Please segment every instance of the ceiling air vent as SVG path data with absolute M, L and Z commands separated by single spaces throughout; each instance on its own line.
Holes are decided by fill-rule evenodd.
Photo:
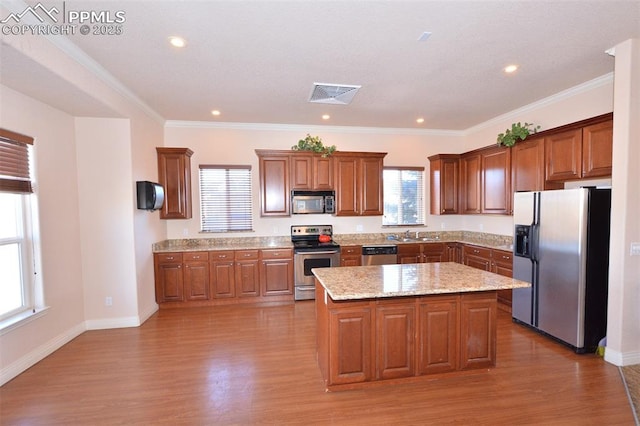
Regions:
M 314 83 L 313 89 L 308 102 L 316 103 L 335 104 L 346 105 L 350 103 L 360 87 L 360 85 L 342 85 L 334 84 Z

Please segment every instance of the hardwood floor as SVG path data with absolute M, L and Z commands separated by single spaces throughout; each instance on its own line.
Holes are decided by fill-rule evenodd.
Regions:
M 239 306 L 162 310 L 138 328 L 86 332 L 30 369 L 0 388 L 0 425 L 82 425 L 145 424 L 245 425 L 249 424 L 430 425 L 454 424 L 495 425 L 553 424 L 634 425 L 634 419 L 618 369 L 594 355 L 577 355 L 566 348 L 512 322 L 508 313 L 499 310 L 497 367 L 461 377 L 449 376 L 423 382 L 332 393 L 325 393 L 315 358 L 314 302 L 299 303 L 259 307 Z

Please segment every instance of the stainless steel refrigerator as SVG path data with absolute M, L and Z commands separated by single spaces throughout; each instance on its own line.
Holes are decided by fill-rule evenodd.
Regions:
M 593 352 L 606 333 L 610 225 L 611 190 L 599 188 L 578 188 L 574 189 L 514 193 L 514 278 L 532 283 L 531 288 L 513 289 L 512 315 L 515 322 L 527 325 L 569 346 L 578 353 Z

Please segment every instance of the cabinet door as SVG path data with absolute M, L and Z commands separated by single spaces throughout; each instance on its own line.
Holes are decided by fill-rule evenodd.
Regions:
M 238 297 L 256 297 L 260 295 L 259 274 L 258 260 L 246 260 L 244 261 L 239 261 L 235 262 L 236 293 Z
M 378 157 L 371 158 L 365 157 L 360 160 L 361 196 L 361 209 L 360 214 L 367 216 L 383 214 L 383 159 Z
M 460 189 L 461 203 L 461 214 L 472 214 L 481 213 L 481 158 L 479 153 L 475 153 L 462 156 L 460 165 L 461 169 L 461 185 Z
M 262 282 L 262 293 L 264 296 L 275 295 L 284 295 L 293 294 L 293 284 L 291 279 L 293 272 L 293 264 L 291 260 L 266 260 L 262 262 L 262 270 L 260 274 L 260 278 Z
M 338 156 L 334 159 L 336 194 L 336 215 L 341 216 L 355 216 L 359 215 L 360 207 L 360 198 L 358 195 L 357 179 L 358 165 L 358 160 L 353 157 L 344 157 Z
M 222 298 L 231 298 L 235 297 L 235 285 L 234 262 L 234 252 L 231 250 L 225 250 L 221 251 L 209 251 L 209 271 L 210 289 L 211 297 L 215 299 Z
M 312 172 L 313 158 L 311 154 L 293 154 L 291 157 L 291 189 L 309 190 L 313 189 Z
M 414 348 L 414 328 L 415 306 L 411 304 L 400 304 L 396 305 L 380 302 L 376 308 L 376 359 L 377 369 L 376 378 L 381 379 L 388 379 L 411 376 L 415 375 Z
M 544 189 L 545 170 L 544 163 L 544 139 L 541 137 L 531 137 L 526 140 L 515 144 L 511 149 L 511 178 L 512 192 L 529 191 L 538 191 Z
M 361 266 L 361 260 L 362 246 L 341 246 L 341 266 Z
M 422 244 L 422 263 L 447 262 L 447 254 L 444 243 L 429 243 L 425 244 Z
M 496 292 L 484 292 L 482 293 L 468 293 L 461 296 L 460 334 L 461 339 L 460 346 L 460 369 L 481 368 L 494 366 L 496 358 L 496 327 L 497 311 Z
M 324 157 L 314 154 L 312 171 L 313 175 L 313 189 L 320 190 L 333 190 L 333 177 L 334 173 L 333 168 L 333 157 Z
M 156 303 L 184 301 L 184 287 L 182 261 L 182 255 L 173 253 L 164 253 L 155 255 L 155 276 L 156 298 Z
M 510 190 L 511 156 L 511 149 L 504 147 L 495 147 L 483 150 L 481 153 L 482 192 L 481 196 L 482 208 L 482 213 L 487 214 L 510 214 L 511 188 Z
M 465 265 L 484 270 L 489 271 L 491 270 L 491 253 L 490 249 L 488 249 L 471 245 L 465 245 L 463 249 L 463 262 Z
M 399 244 L 397 258 L 398 264 L 403 264 L 422 263 L 422 254 L 420 244 L 408 243 L 410 244 Z
M 561 181 L 581 178 L 582 174 L 582 129 L 577 129 L 560 133 L 546 137 L 544 142 L 545 146 L 546 180 L 551 181 Z
M 260 156 L 259 160 L 260 178 L 260 194 L 261 216 L 290 216 L 290 180 L 289 175 L 290 171 L 289 156 Z
M 611 120 L 606 122 L 583 127 L 583 151 L 582 178 L 601 177 L 611 176 L 612 172 L 613 121 Z
M 186 253 L 183 255 L 184 265 L 184 282 L 185 296 L 186 300 L 209 300 L 209 274 L 208 253 L 204 252 Z
M 460 161 L 459 156 L 455 155 L 448 156 L 442 155 L 429 157 L 430 163 L 430 212 L 435 215 L 446 214 L 457 214 L 459 211 L 459 167 Z
M 331 310 L 329 314 L 329 337 L 330 341 L 329 348 L 329 384 L 343 384 L 369 381 L 372 377 L 372 328 L 371 324 L 372 318 L 371 308 L 364 307 L 360 309 L 346 310 Z
M 449 296 L 433 296 L 426 298 L 422 298 L 419 304 L 418 323 L 418 374 L 429 374 L 456 371 L 458 363 L 458 350 L 457 303 L 457 298 Z
M 164 188 L 165 197 L 163 205 L 160 211 L 160 219 L 189 219 L 192 217 L 191 196 L 191 177 L 190 158 L 193 152 L 187 148 L 156 148 L 158 164 L 158 176 L 159 182 Z
M 462 246 L 457 243 L 446 243 L 447 260 L 445 261 L 451 262 L 462 263 Z

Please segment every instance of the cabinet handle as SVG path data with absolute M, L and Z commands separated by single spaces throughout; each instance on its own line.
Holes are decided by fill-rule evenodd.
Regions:
M 193 259 L 200 259 L 200 256 L 193 256 Z
M 244 254 L 244 257 L 251 257 L 251 254 Z
M 173 260 L 174 259 L 173 256 L 169 256 L 165 258 L 168 260 Z

